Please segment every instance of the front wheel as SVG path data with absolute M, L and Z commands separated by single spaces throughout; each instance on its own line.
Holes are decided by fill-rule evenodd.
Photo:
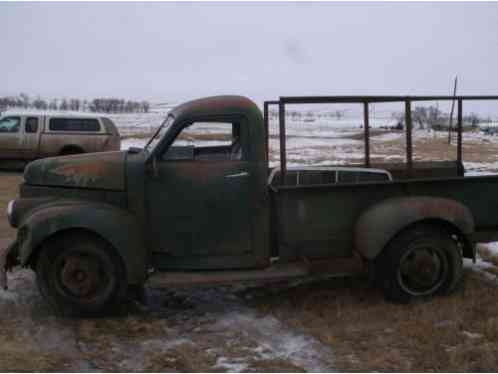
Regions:
M 430 225 L 417 225 L 398 234 L 388 245 L 376 261 L 376 275 L 386 297 L 390 301 L 407 303 L 414 299 L 419 299 L 450 292 L 455 288 L 462 276 L 462 257 L 460 249 L 457 244 L 446 231 Z
M 58 314 L 69 316 L 94 316 L 108 312 L 118 306 L 126 293 L 126 278 L 123 264 L 121 260 L 113 251 L 107 243 L 97 237 L 76 234 L 63 236 L 50 241 L 42 248 L 36 265 L 37 281 L 41 293 Z

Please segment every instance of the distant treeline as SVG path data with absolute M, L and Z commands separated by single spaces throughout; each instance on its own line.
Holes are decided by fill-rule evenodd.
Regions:
M 414 123 L 418 124 L 419 128 L 423 129 L 427 128 L 435 130 L 448 130 L 450 122 L 450 113 L 444 113 L 436 106 L 431 105 L 427 107 L 415 107 L 412 111 L 412 119 Z M 480 124 L 493 122 L 490 117 L 484 118 L 480 117 L 477 113 L 470 113 L 462 116 L 462 125 L 466 127 L 475 128 L 479 127 Z M 398 122 L 404 122 L 404 113 L 398 113 L 397 116 Z M 456 111 L 453 115 L 452 127 L 456 127 L 457 117 Z
M 63 111 L 69 110 L 74 111 L 113 113 L 147 113 L 151 107 L 148 101 L 137 101 L 115 98 L 98 98 L 89 100 L 74 98 L 66 99 L 68 98 L 46 100 L 39 97 L 33 99 L 28 95 L 23 93 L 17 96 L 0 97 L 0 112 L 10 108 Z

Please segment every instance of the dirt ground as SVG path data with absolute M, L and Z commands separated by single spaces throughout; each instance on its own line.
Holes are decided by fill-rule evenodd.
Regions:
M 457 291 L 452 295 L 412 305 L 403 306 L 386 303 L 380 293 L 361 277 L 284 282 L 267 286 L 241 287 L 237 286 L 182 290 L 148 290 L 146 306 L 129 302 L 126 314 L 120 317 L 96 319 L 66 319 L 55 317 L 38 294 L 34 275 L 30 270 L 18 269 L 9 275 L 9 291 L 0 291 L 0 371 L 209 371 L 292 372 L 317 371 L 495 371 L 498 365 L 498 258 L 483 245 L 480 249 L 481 258 L 476 266 L 467 261 L 464 279 Z M 14 173 L 0 173 L 0 212 L 4 212 L 8 201 L 14 197 L 22 177 Z M 495 145 L 486 143 L 481 149 L 480 160 L 495 161 L 498 153 Z M 4 218 L 0 218 L 0 240 L 12 239 L 15 234 Z M 430 153 L 433 148 L 422 142 L 418 144 Z M 479 151 L 472 148 L 470 154 L 477 155 Z

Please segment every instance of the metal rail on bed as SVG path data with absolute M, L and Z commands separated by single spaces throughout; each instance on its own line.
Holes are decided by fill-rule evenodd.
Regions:
M 366 173 L 379 174 L 385 176 L 385 180 L 392 181 L 393 177 L 389 171 L 382 169 L 367 168 L 345 167 L 337 166 L 339 167 L 289 167 L 286 171 L 295 171 L 297 174 L 296 185 L 300 185 L 300 172 L 316 172 L 325 171 L 334 172 L 334 181 L 336 184 L 339 180 L 339 172 L 361 172 Z M 274 178 L 280 173 L 281 169 L 278 167 L 272 169 L 267 181 L 268 186 L 272 184 Z
M 283 184 L 287 173 L 286 139 L 285 106 L 291 104 L 363 104 L 364 118 L 364 139 L 365 159 L 364 163 L 366 168 L 370 168 L 370 145 L 369 122 L 369 103 L 386 103 L 405 102 L 406 161 L 407 174 L 411 174 L 413 167 L 412 126 L 412 118 L 411 103 L 423 101 L 449 101 L 453 100 L 457 101 L 457 162 L 462 163 L 462 123 L 463 101 L 481 101 L 498 100 L 498 96 L 482 96 L 472 95 L 470 96 L 306 96 L 282 97 L 278 100 L 264 102 L 264 120 L 266 135 L 266 141 L 267 157 L 269 160 L 269 109 L 270 105 L 278 105 L 279 110 L 280 163 L 281 181 Z

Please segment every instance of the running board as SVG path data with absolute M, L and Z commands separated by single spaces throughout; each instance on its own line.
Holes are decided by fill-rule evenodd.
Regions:
M 274 264 L 264 269 L 246 270 L 204 271 L 157 271 L 150 276 L 147 282 L 147 286 L 154 288 L 161 288 L 190 286 L 209 285 L 232 284 L 236 282 L 267 281 L 275 281 L 315 275 L 345 276 L 357 273 L 363 270 L 361 263 L 358 263 L 357 259 L 334 259 L 334 260 L 307 262 L 297 262 L 281 264 Z

